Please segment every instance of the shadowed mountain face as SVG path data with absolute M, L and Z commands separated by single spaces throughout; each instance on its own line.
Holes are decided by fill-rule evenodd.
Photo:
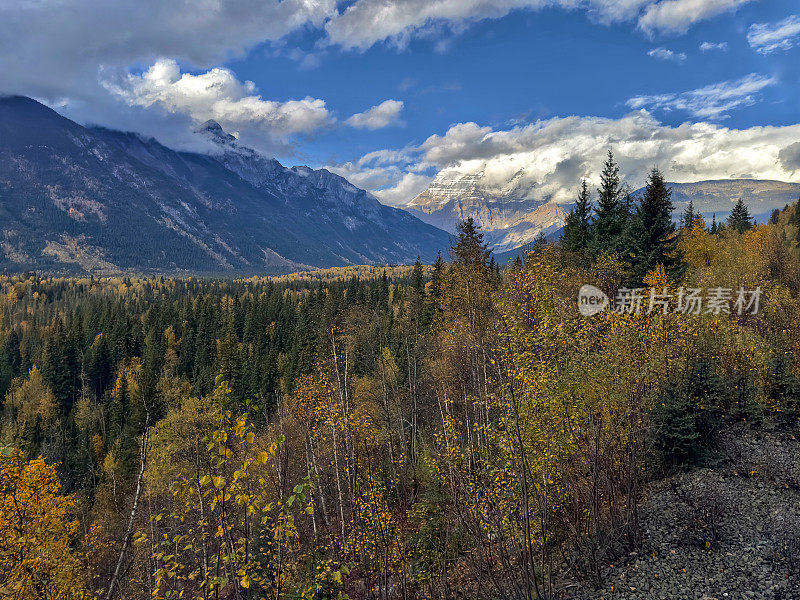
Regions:
M 207 123 L 202 130 L 217 150 L 211 155 L 175 151 L 135 134 L 80 126 L 31 99 L 20 97 L 0 98 L 0 268 L 12 270 L 37 269 L 68 272 L 183 272 L 224 274 L 270 273 L 312 266 L 326 267 L 351 264 L 412 262 L 418 255 L 427 262 L 448 245 L 449 235 L 400 210 L 382 205 L 371 195 L 330 172 L 302 167 L 289 168 L 239 145 L 214 122 Z

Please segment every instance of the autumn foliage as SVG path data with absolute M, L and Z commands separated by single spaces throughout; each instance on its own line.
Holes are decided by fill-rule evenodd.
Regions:
M 605 565 L 640 545 L 639 508 L 647 481 L 700 465 L 713 453 L 716 432 L 733 420 L 795 424 L 800 406 L 800 208 L 791 206 L 764 225 L 710 229 L 700 217 L 678 228 L 664 220 L 669 203 L 660 173 L 652 173 L 647 203 L 634 207 L 624 198 L 613 163 L 605 175 L 602 225 L 618 237 L 612 242 L 593 238 L 588 189 L 568 243 L 540 243 L 521 259 L 499 268 L 473 221 L 462 222 L 450 256 L 429 267 L 368 268 L 247 281 L 142 278 L 65 280 L 32 276 L 4 277 L 0 333 L 0 384 L 4 393 L 0 493 L 0 595 L 16 598 L 296 599 L 553 598 L 570 578 L 601 583 Z M 627 287 L 675 298 L 680 288 L 759 288 L 764 292 L 760 312 L 604 311 L 590 318 L 580 316 L 575 299 L 582 284 L 591 283 L 613 298 L 617 289 Z M 630 245 L 630 231 L 651 227 L 648 244 Z

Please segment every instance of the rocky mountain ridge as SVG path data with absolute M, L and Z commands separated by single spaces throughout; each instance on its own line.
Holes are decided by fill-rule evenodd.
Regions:
M 418 255 L 427 262 L 450 243 L 448 234 L 422 222 L 400 209 L 381 205 L 373 196 L 328 171 L 297 167 L 290 169 L 241 145 L 214 122 L 205 124 L 203 132 L 219 149 L 209 154 L 176 151 L 136 134 L 78 125 L 28 97 L 0 97 L 0 268 L 11 271 L 34 269 L 59 272 L 126 273 L 260 274 L 314 267 L 413 262 Z

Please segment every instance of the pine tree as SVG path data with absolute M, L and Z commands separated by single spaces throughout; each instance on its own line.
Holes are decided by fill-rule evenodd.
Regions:
M 696 418 L 692 404 L 684 386 L 680 385 L 667 385 L 658 396 L 652 414 L 654 438 L 654 445 L 659 452 L 665 468 L 670 471 L 695 460 L 699 453 L 699 434 L 696 428 Z
M 727 223 L 734 230 L 741 234 L 753 227 L 753 221 L 748 208 L 740 197 L 733 209 L 731 214 L 728 218 Z
M 441 308 L 444 291 L 446 270 L 446 266 L 440 250 L 433 265 L 431 275 L 430 292 L 426 299 L 426 305 L 424 315 L 424 324 L 431 324 L 441 312 Z
M 567 215 L 564 230 L 561 239 L 561 243 L 566 250 L 573 252 L 580 252 L 587 248 L 590 240 L 590 222 L 592 207 L 587 183 L 584 178 L 581 186 L 575 206 Z
M 690 200 L 688 205 L 683 214 L 682 218 L 681 227 L 684 229 L 691 229 L 692 225 L 694 221 L 699 215 L 698 213 L 695 213 L 692 200 Z
M 788 209 L 790 210 L 789 224 L 794 226 L 796 229 L 795 237 L 795 241 L 800 245 L 800 198 L 793 208 Z
M 715 216 L 715 212 L 712 216 L 712 223 L 709 231 L 710 231 L 711 234 L 717 234 L 719 230 L 718 224 L 717 224 Z
M 547 245 L 547 241 L 543 231 L 539 231 L 533 243 L 531 248 L 531 252 L 537 253 L 542 251 Z
M 790 216 L 789 221 L 790 224 L 800 227 L 800 200 L 799 198 L 796 204 L 795 204 Z
M 777 354 L 769 360 L 769 374 L 765 392 L 767 397 L 774 403 L 774 407 L 783 411 L 796 411 L 800 406 L 800 378 L 793 373 L 789 354 Z
M 458 223 L 456 232 L 457 238 L 455 245 L 451 247 L 451 254 L 454 261 L 462 263 L 466 265 L 486 265 L 491 251 L 487 249 L 487 245 L 483 240 L 483 234 L 479 231 L 481 227 L 477 226 L 471 216 L 465 220 Z
M 624 214 L 623 197 L 624 199 L 624 190 L 620 181 L 619 168 L 613 157 L 613 153 L 610 149 L 601 176 L 601 183 L 598 189 L 598 200 L 595 217 L 592 226 L 592 248 L 595 253 L 609 253 L 617 251 L 619 238 L 623 231 L 623 225 L 628 216 Z
M 662 265 L 674 276 L 678 261 L 674 255 L 677 243 L 675 228 L 671 215 L 674 207 L 671 201 L 671 189 L 667 187 L 664 177 L 657 167 L 653 167 L 647 182 L 646 189 L 636 215 L 641 223 L 644 235 L 638 240 L 638 250 L 635 262 L 635 271 L 638 276 L 642 277 L 657 265 Z
M 425 286 L 423 270 L 419 255 L 417 256 L 412 273 L 412 286 L 415 292 L 420 296 L 424 296 L 425 292 Z

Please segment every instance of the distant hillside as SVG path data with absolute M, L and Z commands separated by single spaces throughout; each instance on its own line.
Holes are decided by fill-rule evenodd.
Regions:
M 483 174 L 462 174 L 446 170 L 438 175 L 426 190 L 410 201 L 404 208 L 427 223 L 452 232 L 458 221 L 471 216 L 482 226 L 486 240 L 501 258 L 516 257 L 516 250 L 533 242 L 541 232 L 549 239 L 557 239 L 563 227 L 566 215 L 573 205 L 554 202 L 541 190 L 514 179 L 499 187 L 485 183 Z M 740 197 L 747 203 L 753 215 L 760 221 L 766 221 L 773 210 L 782 208 L 800 198 L 800 184 L 766 180 L 733 179 L 683 183 L 669 183 L 675 208 L 674 217 L 678 220 L 691 200 L 694 204 L 694 209 L 710 220 L 715 213 L 718 221 L 722 221 L 729 215 L 733 205 Z M 644 187 L 633 192 L 635 196 L 642 195 Z
M 695 209 L 709 219 L 715 214 L 718 221 L 725 219 L 738 199 L 742 198 L 749 208 L 751 213 L 761 221 L 767 220 L 774 209 L 783 209 L 786 205 L 797 201 L 800 196 L 800 184 L 766 180 L 742 179 L 714 180 L 691 183 L 668 183 L 672 190 L 672 198 L 676 214 L 682 213 L 691 199 Z
M 454 231 L 457 222 L 471 215 L 483 229 L 486 241 L 497 251 L 509 251 L 531 242 L 542 232 L 548 236 L 559 230 L 563 225 L 566 215 L 565 206 L 551 201 L 527 197 L 523 192 L 511 184 L 502 190 L 489 189 L 484 183 L 482 175 L 466 175 L 450 172 L 441 172 L 428 188 L 411 201 L 404 208 L 425 222 L 448 231 Z
M 312 267 L 413 262 L 418 255 L 428 262 L 450 241 L 447 233 L 425 224 L 402 210 L 381 205 L 373 196 L 328 171 L 297 167 L 291 170 L 239 144 L 211 121 L 203 131 L 218 147 L 215 156 L 175 151 L 135 134 L 80 126 L 28 97 L 0 97 L 0 269 L 15 271 L 34 269 L 62 272 L 117 273 L 121 272 L 212 273 L 277 273 Z

